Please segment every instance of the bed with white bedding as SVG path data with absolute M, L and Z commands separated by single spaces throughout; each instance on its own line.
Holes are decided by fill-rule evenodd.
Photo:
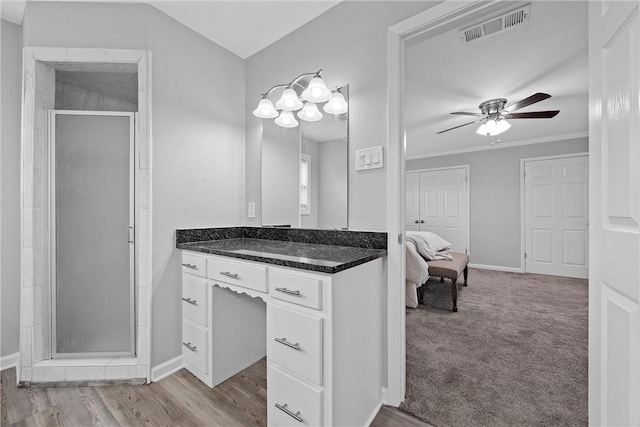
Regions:
M 406 306 L 412 308 L 416 308 L 418 304 L 417 288 L 427 281 L 429 277 L 427 260 L 451 260 L 451 256 L 448 251 L 450 250 L 451 244 L 436 234 L 431 232 L 406 232 Z

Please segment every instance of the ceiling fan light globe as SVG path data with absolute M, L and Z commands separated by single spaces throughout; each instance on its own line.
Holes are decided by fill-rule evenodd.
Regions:
M 497 135 L 502 133 L 509 129 L 512 125 L 505 120 L 503 118 L 502 120 L 497 121 L 494 135 Z
M 486 123 L 482 123 L 484 124 L 480 125 L 476 132 L 477 134 L 485 136 L 488 136 L 489 134 L 487 130 L 487 125 Z

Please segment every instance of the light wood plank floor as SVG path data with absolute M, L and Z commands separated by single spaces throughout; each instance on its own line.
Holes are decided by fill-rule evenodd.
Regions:
M 15 368 L 2 371 L 1 380 L 1 426 L 266 426 L 266 359 L 262 359 L 213 389 L 208 387 L 184 369 L 158 382 L 141 386 L 119 385 L 95 387 L 44 387 L 16 388 Z M 426 427 L 424 423 L 391 407 L 383 407 L 373 423 L 373 427 L 393 426 Z

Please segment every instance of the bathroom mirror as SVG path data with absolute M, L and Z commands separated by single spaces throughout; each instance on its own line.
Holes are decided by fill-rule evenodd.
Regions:
M 335 115 L 324 112 L 321 104 L 317 106 L 323 114 L 322 120 L 311 122 L 298 119 L 299 126 L 292 128 L 284 128 L 275 124 L 273 120 L 262 119 L 262 225 L 315 229 L 346 229 L 348 225 L 347 201 L 348 151 L 348 113 Z M 338 88 L 348 103 L 348 85 Z

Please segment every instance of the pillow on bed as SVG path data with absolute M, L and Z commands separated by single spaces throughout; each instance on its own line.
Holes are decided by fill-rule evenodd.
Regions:
M 440 236 L 436 233 L 430 232 L 410 231 L 412 232 L 407 232 L 407 235 L 416 235 L 421 237 L 426 240 L 428 244 L 431 248 L 437 252 L 441 251 L 445 249 L 451 249 L 451 243 L 445 240 Z

